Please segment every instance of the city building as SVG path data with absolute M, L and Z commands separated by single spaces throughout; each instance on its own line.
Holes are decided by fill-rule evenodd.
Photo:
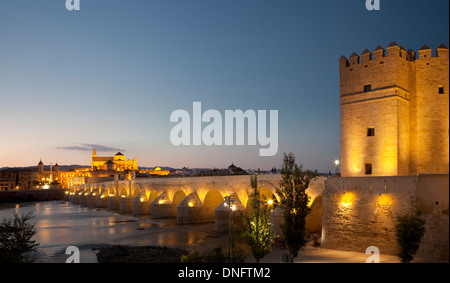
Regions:
M 137 158 L 130 160 L 126 160 L 124 155 L 119 150 L 113 157 L 101 157 L 97 156 L 95 148 L 93 148 L 92 163 L 90 168 L 79 168 L 60 171 L 60 167 L 57 162 L 54 166 L 45 166 L 41 159 L 36 168 L 11 168 L 0 171 L 0 190 L 27 189 L 39 188 L 48 185 L 61 185 L 63 189 L 91 182 L 97 182 L 101 180 L 113 179 L 116 174 L 119 179 L 131 179 L 133 173 L 138 172 Z M 149 174 L 166 175 L 170 172 L 157 168 Z
M 116 175 L 118 179 L 131 179 L 133 175 L 138 171 L 137 161 L 137 157 L 132 160 L 126 160 L 125 155 L 119 151 L 113 156 L 98 156 L 94 147 L 92 155 L 90 168 L 81 168 L 63 171 L 60 177 L 63 188 L 65 188 L 96 182 L 108 181 L 113 180 Z
M 41 159 L 37 167 L 31 168 L 11 168 L 0 171 L 0 190 L 28 189 L 38 188 L 43 185 L 58 184 L 60 180 L 60 168 L 57 162 L 54 166 L 50 165 L 45 168 L 44 164 Z
M 157 167 L 153 169 L 145 169 L 139 170 L 139 173 L 143 175 L 151 175 L 166 176 L 170 174 L 170 170 L 163 170 L 159 167 Z

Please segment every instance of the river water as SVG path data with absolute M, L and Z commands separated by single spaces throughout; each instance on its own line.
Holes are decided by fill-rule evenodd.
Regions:
M 77 246 L 80 251 L 80 262 L 85 263 L 97 262 L 96 254 L 102 245 L 130 245 L 137 246 L 146 245 L 175 247 L 188 249 L 202 246 L 208 238 L 215 238 L 214 224 L 176 225 L 176 219 L 162 219 L 154 220 L 146 216 L 138 217 L 131 215 L 124 215 L 102 209 L 91 209 L 61 201 L 12 204 L 0 204 L 0 220 L 7 218 L 12 218 L 15 213 L 20 215 L 30 212 L 35 216 L 30 221 L 34 222 L 38 232 L 33 239 L 39 243 L 36 262 L 51 263 L 63 263 L 71 256 L 66 254 L 66 249 L 70 246 Z

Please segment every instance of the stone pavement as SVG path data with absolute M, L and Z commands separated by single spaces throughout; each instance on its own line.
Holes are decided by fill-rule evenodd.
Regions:
M 367 259 L 370 255 L 367 255 L 363 252 L 343 251 L 320 248 L 320 247 L 307 246 L 302 250 L 300 251 L 298 257 L 294 261 L 294 263 L 365 263 Z M 276 248 L 274 250 L 261 260 L 261 263 L 282 263 L 282 255 L 288 253 L 286 249 Z M 391 255 L 383 255 L 381 250 L 380 259 L 380 263 L 400 263 L 399 259 L 395 256 Z M 419 263 L 448 263 L 448 261 L 442 261 L 419 258 L 417 258 L 412 262 Z M 246 261 L 248 263 L 254 263 L 255 261 L 253 257 L 249 256 Z

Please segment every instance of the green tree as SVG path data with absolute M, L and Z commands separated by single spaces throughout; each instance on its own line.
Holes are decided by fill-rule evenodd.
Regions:
M 257 185 L 257 175 L 251 177 L 251 183 L 252 191 L 250 198 L 251 211 L 248 216 L 244 217 L 245 230 L 244 237 L 251 250 L 252 254 L 255 258 L 257 263 L 273 249 L 275 236 L 271 230 L 270 213 L 267 207 L 261 199 Z
M 13 219 L 5 219 L 0 224 L 0 263 L 21 263 L 30 262 L 31 260 L 28 256 L 30 252 L 34 252 L 38 245 L 35 240 L 30 240 L 37 232 L 34 223 L 29 223 L 29 220 L 33 217 L 32 212 L 21 216 L 14 215 Z
M 307 243 L 306 226 L 306 217 L 309 213 L 310 209 L 308 206 L 309 198 L 306 192 L 310 182 L 312 180 L 317 177 L 317 171 L 302 171 L 302 165 L 297 165 L 295 162 L 295 157 L 292 152 L 288 154 L 284 153 L 283 165 L 280 171 L 281 175 L 281 179 L 279 185 L 279 189 L 277 189 L 277 193 L 280 199 L 280 205 L 284 211 L 284 218 L 285 222 L 281 227 L 286 246 L 290 254 L 292 260 L 297 257 L 299 250 Z
M 397 220 L 396 229 L 396 239 L 400 249 L 397 255 L 400 259 L 402 263 L 408 263 L 412 261 L 419 247 L 425 233 L 425 220 L 420 217 L 419 212 L 414 215 L 407 215 L 399 216 Z

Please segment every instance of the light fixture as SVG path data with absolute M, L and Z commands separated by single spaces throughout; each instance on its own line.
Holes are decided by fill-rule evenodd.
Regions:
M 337 158 L 334 162 L 335 166 L 335 176 L 337 176 L 337 173 L 340 162 Z

